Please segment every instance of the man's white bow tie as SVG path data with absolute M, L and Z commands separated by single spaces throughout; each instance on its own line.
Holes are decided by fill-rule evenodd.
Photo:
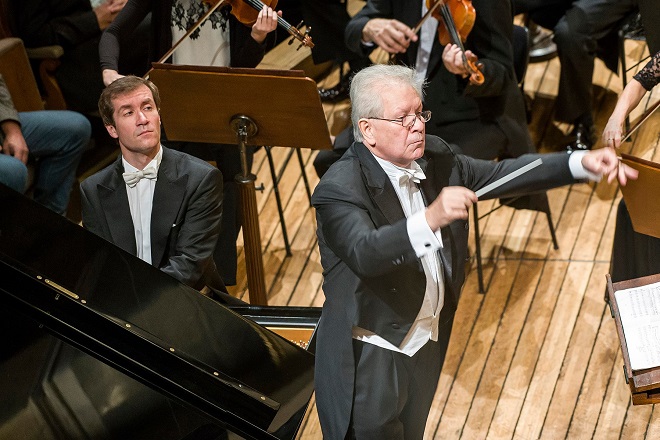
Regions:
M 157 176 L 157 170 L 153 167 L 149 167 L 145 169 L 132 172 L 127 172 L 123 173 L 123 178 L 125 182 L 129 187 L 133 187 L 143 178 L 154 180 Z
M 417 184 L 422 180 L 424 180 L 426 177 L 423 171 L 419 169 L 411 170 L 406 169 L 402 175 L 399 180 L 401 184 L 408 182 L 406 181 L 411 181 Z

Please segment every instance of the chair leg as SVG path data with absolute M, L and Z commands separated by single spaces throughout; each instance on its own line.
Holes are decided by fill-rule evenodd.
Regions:
M 558 250 L 559 248 L 557 239 L 554 226 L 553 223 L 550 210 L 549 209 L 545 212 L 548 222 L 548 224 L 552 239 L 554 250 Z
M 309 184 L 305 169 L 305 167 L 302 155 L 300 149 L 296 149 L 296 151 L 301 170 L 301 174 L 305 187 L 305 188 L 311 208 L 311 193 Z
M 283 239 L 287 256 L 291 256 L 292 254 L 284 217 L 283 208 L 279 191 L 279 187 L 278 185 L 280 179 L 275 170 L 274 162 L 272 156 L 271 151 L 271 147 L 266 146 L 265 149 L 267 156 L 269 164 L 270 172 L 272 177 L 273 183 L 273 188 L 276 200 L 280 221 L 282 232 Z
M 621 66 L 621 74 L 623 86 L 623 90 L 627 85 L 627 68 L 626 64 L 625 41 L 625 37 L 622 30 L 619 30 L 618 35 L 619 54 Z M 628 133 L 630 129 L 630 123 L 629 116 L 626 116 L 625 121 L 624 133 Z
M 477 204 L 474 204 L 473 207 L 474 227 L 475 235 L 476 260 L 477 264 L 477 270 L 479 289 L 479 293 L 485 293 L 485 289 L 484 285 L 480 242 L 479 219 Z

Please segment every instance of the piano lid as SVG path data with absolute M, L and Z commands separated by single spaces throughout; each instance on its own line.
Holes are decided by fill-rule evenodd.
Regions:
M 281 337 L 186 286 L 157 269 L 16 192 L 0 184 L 0 304 L 8 304 L 43 324 L 58 337 L 158 391 L 176 399 L 248 438 L 293 438 L 313 391 L 313 355 Z

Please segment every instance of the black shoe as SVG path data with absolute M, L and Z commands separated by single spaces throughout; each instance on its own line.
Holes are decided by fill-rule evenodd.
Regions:
M 567 151 L 582 151 L 591 150 L 592 147 L 595 141 L 595 133 L 594 129 L 592 125 L 585 125 L 580 123 L 576 127 L 574 131 L 575 140 L 570 143 L 567 147 Z
M 349 98 L 349 91 L 350 79 L 348 74 L 343 75 L 338 84 L 331 88 L 325 89 L 318 89 L 319 95 L 322 102 L 330 102 L 335 103 Z
M 546 61 L 557 56 L 557 47 L 553 40 L 553 33 L 536 25 L 530 27 L 530 37 L 529 62 L 532 63 Z

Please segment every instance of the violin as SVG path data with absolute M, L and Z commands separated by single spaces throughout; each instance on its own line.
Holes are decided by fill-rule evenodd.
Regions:
M 461 49 L 464 66 L 469 74 L 470 83 L 477 85 L 481 85 L 484 81 L 484 77 L 481 71 L 482 65 L 467 59 L 463 43 L 467 38 L 474 25 L 476 17 L 476 11 L 472 4 L 471 0 L 426 0 L 427 7 L 431 15 L 438 20 L 438 36 L 440 43 L 444 46 L 450 43 L 457 45 Z
M 247 26 L 253 26 L 258 17 L 258 13 L 262 10 L 264 6 L 268 6 L 274 9 L 276 7 L 278 0 L 266 0 L 265 3 L 259 0 L 202 0 L 203 3 L 210 5 L 213 9 L 217 9 L 218 3 L 231 6 L 231 13 L 238 21 Z M 308 27 L 304 34 L 298 28 L 291 25 L 282 18 L 278 16 L 278 26 L 283 28 L 295 39 L 301 42 L 299 49 L 303 46 L 313 48 L 314 44 L 309 34 L 310 28 Z M 293 44 L 293 38 L 289 43 Z

